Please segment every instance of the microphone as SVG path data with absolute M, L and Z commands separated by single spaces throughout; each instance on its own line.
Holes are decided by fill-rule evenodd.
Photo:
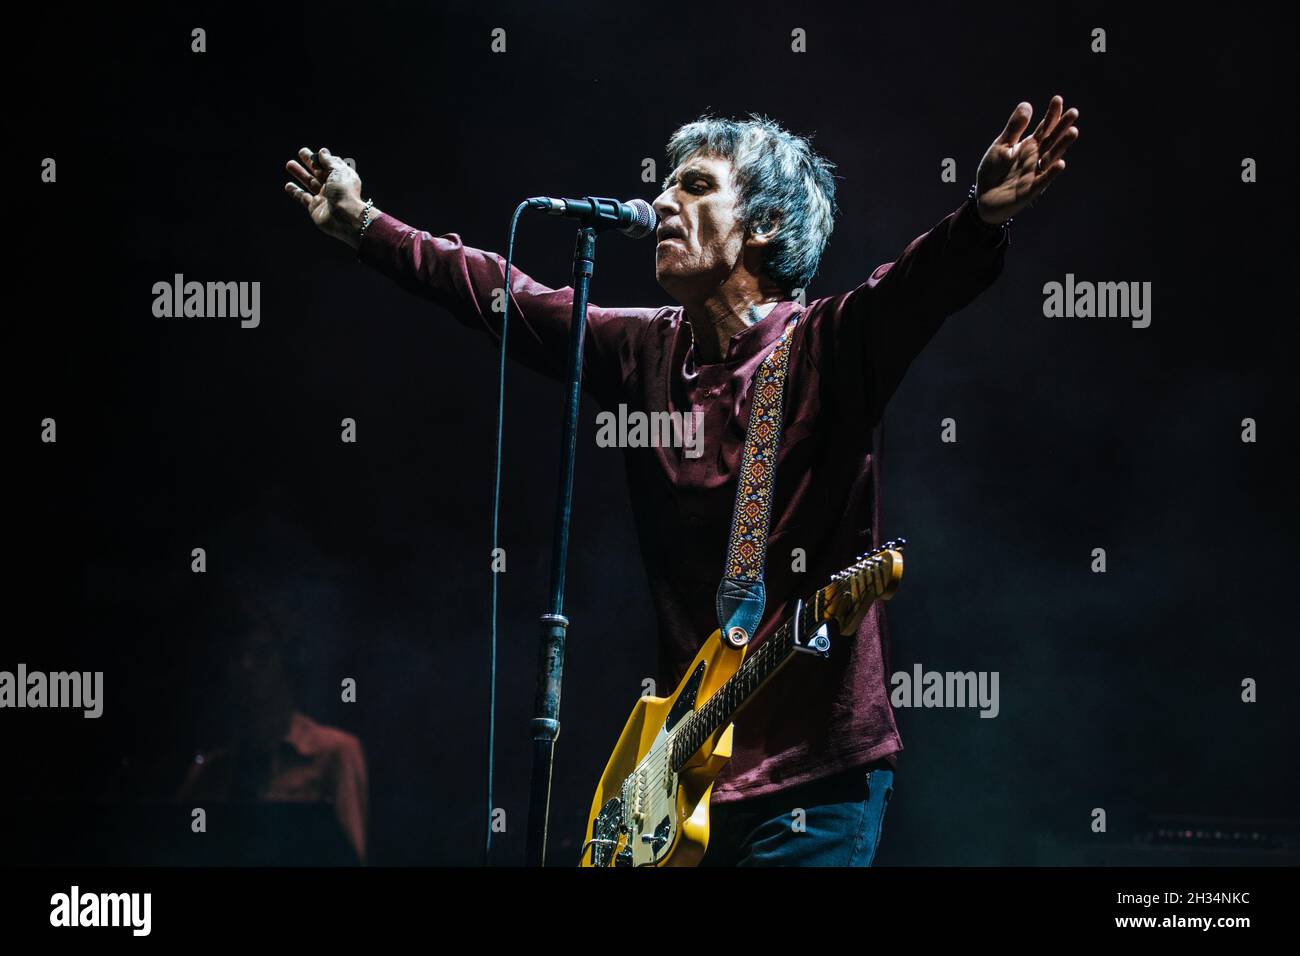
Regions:
M 581 220 L 584 224 L 596 227 L 601 230 L 613 228 L 632 238 L 642 238 L 653 233 L 657 226 L 657 216 L 649 203 L 641 199 L 635 199 L 625 203 L 609 198 L 589 196 L 583 199 L 568 199 L 544 197 L 535 197 L 527 200 L 527 204 L 532 208 L 543 210 L 549 214 Z

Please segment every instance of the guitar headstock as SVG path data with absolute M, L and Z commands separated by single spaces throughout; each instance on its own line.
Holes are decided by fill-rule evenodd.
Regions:
M 875 600 L 890 600 L 896 591 L 903 572 L 903 549 L 907 539 L 899 538 L 887 542 L 880 548 L 862 555 L 851 565 L 833 575 L 830 583 L 820 591 L 825 619 L 834 619 L 841 634 L 853 633 Z

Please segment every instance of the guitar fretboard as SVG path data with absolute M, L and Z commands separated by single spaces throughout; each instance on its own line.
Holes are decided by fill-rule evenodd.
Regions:
M 674 772 L 678 772 L 712 734 L 728 724 L 755 693 L 793 657 L 795 652 L 794 629 L 795 621 L 791 619 L 782 624 L 773 634 L 763 641 L 755 652 L 746 658 L 738 670 L 705 703 L 686 718 L 673 741 L 671 766 Z M 805 606 L 804 637 L 823 622 L 827 590 L 823 587 Z

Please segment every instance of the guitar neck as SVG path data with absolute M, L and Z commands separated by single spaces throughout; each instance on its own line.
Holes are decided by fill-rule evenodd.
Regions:
M 833 621 L 839 633 L 852 634 L 874 600 L 892 598 L 902 574 L 903 560 L 901 550 L 906 541 L 900 538 L 862 556 L 854 564 L 832 576 L 831 582 L 817 591 L 809 600 L 798 605 L 795 615 L 786 621 L 751 654 L 747 656 L 736 672 L 701 706 L 684 721 L 673 742 L 672 768 L 678 772 L 712 735 L 729 724 L 763 686 L 801 650 L 825 656 L 826 635 L 816 633 L 823 624 Z
M 794 657 L 803 640 L 826 620 L 827 588 L 822 588 L 806 604 L 802 623 L 793 618 L 786 621 L 751 654 L 744 661 L 734 675 L 721 685 L 715 693 L 687 719 L 673 744 L 672 765 L 675 773 L 693 756 L 710 736 L 733 721 L 738 713 L 750 702 L 760 689 Z M 796 625 L 801 632 L 796 642 Z

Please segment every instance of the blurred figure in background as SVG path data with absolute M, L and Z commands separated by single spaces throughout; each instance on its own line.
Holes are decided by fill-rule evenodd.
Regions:
M 278 803 L 329 803 L 358 861 L 365 863 L 368 792 L 366 762 L 359 738 L 338 728 L 322 725 L 296 709 L 291 646 L 267 617 L 252 612 L 236 637 L 236 644 L 228 660 L 228 675 L 234 709 L 233 739 L 224 746 L 197 755 L 177 798 L 185 802 Z

